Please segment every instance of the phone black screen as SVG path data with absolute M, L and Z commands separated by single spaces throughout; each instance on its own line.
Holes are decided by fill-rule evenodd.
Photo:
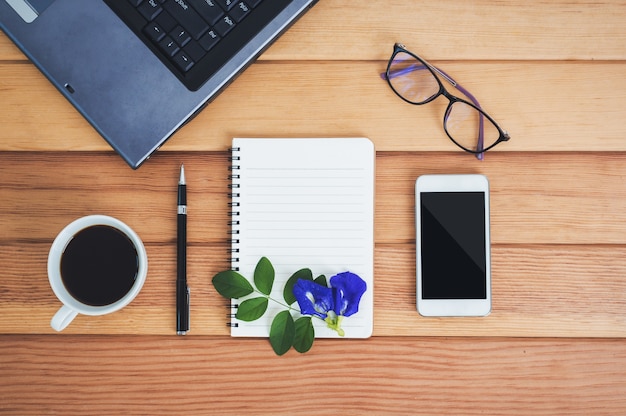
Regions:
M 486 267 L 485 200 L 485 192 L 422 192 L 420 198 L 421 232 L 421 244 L 422 298 L 427 299 L 487 299 Z

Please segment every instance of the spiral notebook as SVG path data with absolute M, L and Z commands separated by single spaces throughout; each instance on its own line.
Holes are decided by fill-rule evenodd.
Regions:
M 342 325 L 346 338 L 366 338 L 372 335 L 373 327 L 374 179 L 375 171 L 375 150 L 372 142 L 365 138 L 301 139 L 235 138 L 232 143 L 231 201 L 232 267 L 251 280 L 257 262 L 264 256 L 272 262 L 276 275 L 271 297 L 281 300 L 284 284 L 293 273 L 302 268 L 311 268 L 314 277 L 324 274 L 328 279 L 338 273 L 349 271 L 357 274 L 366 281 L 367 289 L 360 302 L 359 312 L 344 319 Z M 282 308 L 271 301 L 268 310 L 261 319 L 251 322 L 240 321 L 231 315 L 231 336 L 268 336 L 272 319 Z M 319 319 L 313 319 L 316 336 L 326 338 L 338 337 L 336 332 L 327 328 L 325 323 Z M 233 311 L 245 297 L 232 301 Z

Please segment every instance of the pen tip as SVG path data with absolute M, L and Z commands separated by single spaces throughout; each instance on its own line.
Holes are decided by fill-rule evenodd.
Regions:
M 180 184 L 186 184 L 185 179 L 184 164 L 181 164 L 180 175 L 179 185 Z

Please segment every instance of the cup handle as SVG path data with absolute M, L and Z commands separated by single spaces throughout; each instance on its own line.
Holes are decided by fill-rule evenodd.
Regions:
M 61 331 L 67 327 L 78 314 L 75 310 L 65 305 L 63 305 L 56 313 L 51 320 L 50 324 L 52 328 L 57 331 Z

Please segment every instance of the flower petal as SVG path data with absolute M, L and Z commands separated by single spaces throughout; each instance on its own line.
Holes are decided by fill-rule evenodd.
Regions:
M 357 312 L 358 312 L 359 303 L 362 296 L 365 292 L 367 288 L 366 282 L 357 275 L 350 272 L 343 272 L 331 277 L 330 282 L 334 295 L 334 312 L 339 316 L 349 316 Z
M 297 301 L 301 312 L 304 315 L 316 315 L 324 320 L 327 316 L 328 311 L 333 310 L 333 291 L 329 288 L 318 284 L 310 280 L 298 279 L 294 285 L 293 290 L 293 294 Z

